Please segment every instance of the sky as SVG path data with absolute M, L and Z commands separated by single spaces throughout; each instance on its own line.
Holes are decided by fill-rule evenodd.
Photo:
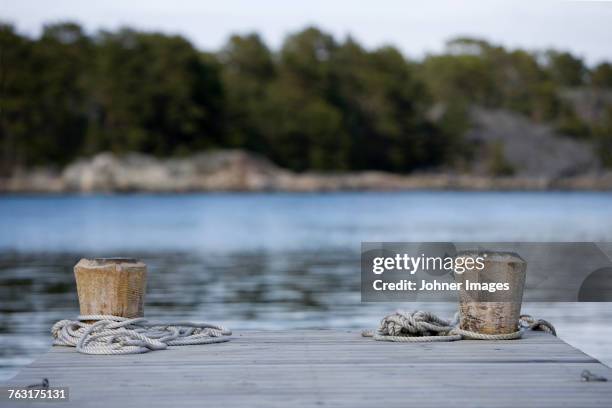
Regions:
M 272 48 L 277 49 L 288 34 L 309 25 L 315 25 L 341 39 L 350 34 L 368 48 L 391 44 L 400 48 L 410 58 L 422 58 L 426 53 L 441 51 L 446 40 L 458 36 L 474 36 L 513 48 L 520 47 L 535 50 L 550 48 L 570 51 L 582 57 L 591 65 L 605 60 L 612 61 L 612 1 L 515 0 L 511 1 L 482 0 L 462 1 L 454 0 L 434 1 L 368 0 L 309 0 L 303 1 L 271 0 L 178 0 L 170 1 L 148 0 L 109 0 L 94 2 L 75 0 L 36 1 L 32 0 L 1 0 L 0 5 L 0 20 L 12 22 L 21 33 L 37 35 L 45 23 L 69 20 L 79 22 L 91 33 L 99 29 L 113 29 L 124 26 L 151 31 L 159 31 L 186 36 L 200 49 L 210 51 L 220 49 L 232 33 L 258 32 Z

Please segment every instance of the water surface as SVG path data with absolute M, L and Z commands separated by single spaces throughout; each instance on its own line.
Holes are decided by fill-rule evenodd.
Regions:
M 359 250 L 361 241 L 612 241 L 612 193 L 411 192 L 405 193 L 261 194 L 127 195 L 0 197 L 0 380 L 8 378 L 50 346 L 49 327 L 57 320 L 78 315 L 72 267 L 81 257 L 126 256 L 142 258 L 149 266 L 146 315 L 162 319 L 183 318 L 220 322 L 232 328 L 375 327 L 380 317 L 398 308 L 413 309 L 419 304 L 360 304 Z M 556 325 L 562 338 L 607 363 L 612 363 L 612 344 L 602 339 L 611 338 L 612 309 L 609 304 L 579 304 L 525 305 L 524 311 L 549 319 Z M 420 306 L 450 317 L 456 305 L 428 303 Z

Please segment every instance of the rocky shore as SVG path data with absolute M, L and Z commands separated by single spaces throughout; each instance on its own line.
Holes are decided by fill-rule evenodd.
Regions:
M 252 192 L 275 191 L 306 192 L 356 190 L 373 190 L 388 191 L 426 189 L 497 190 L 612 190 L 612 171 L 593 171 L 569 176 L 533 175 L 520 175 L 503 177 L 469 174 L 455 174 L 442 172 L 402 175 L 371 171 L 350 173 L 295 173 L 278 167 L 262 157 L 241 151 L 228 150 L 202 153 L 184 158 L 161 159 L 136 153 L 118 157 L 110 153 L 101 153 L 91 158 L 79 160 L 60 171 L 40 169 L 16 171 L 10 178 L 0 178 L 0 193 L 53 193 L 76 192 L 83 193 L 106 192 L 185 192 L 212 191 L 248 191 Z

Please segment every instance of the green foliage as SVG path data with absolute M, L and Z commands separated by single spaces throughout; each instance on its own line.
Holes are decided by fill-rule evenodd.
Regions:
M 39 164 L 49 162 L 62 164 L 75 157 L 82 142 L 87 123 L 86 112 L 84 108 L 86 95 L 84 89 L 85 73 L 91 50 L 89 39 L 85 37 L 80 28 L 72 23 L 46 26 L 41 37 L 37 42 L 32 42 L 17 35 L 11 26 L 0 27 L 2 47 L 1 70 L 2 105 L 1 110 L 1 132 L 3 139 L 4 166 L 8 167 L 23 162 L 30 164 Z
M 608 107 L 603 121 L 594 127 L 593 132 L 595 143 L 595 147 L 598 154 L 604 165 L 612 169 L 612 107 Z
M 443 106 L 443 112 L 437 123 L 445 147 L 443 151 L 436 153 L 443 156 L 438 158 L 439 162 L 460 168 L 467 167 L 467 163 L 474 157 L 474 151 L 472 147 L 463 141 L 462 135 L 466 133 L 471 127 L 471 122 L 469 116 L 469 106 L 458 102 L 450 102 Z
M 501 141 L 497 141 L 490 146 L 491 151 L 489 165 L 489 173 L 495 176 L 510 176 L 514 174 L 515 170 L 513 166 L 508 162 L 505 156 L 503 143 Z
M 225 67 L 224 82 L 228 97 L 228 114 L 233 115 L 229 123 L 233 140 L 238 140 L 237 146 L 263 153 L 279 164 L 298 171 L 313 169 L 321 170 L 378 169 L 404 171 L 439 163 L 446 148 L 440 131 L 425 119 L 425 111 L 429 104 L 426 87 L 416 76 L 413 69 L 396 49 L 387 47 L 368 52 L 351 39 L 338 43 L 330 36 L 315 28 L 309 28 L 287 38 L 276 61 L 257 36 L 233 37 L 219 56 Z M 245 67 L 240 61 L 258 62 L 256 66 Z
M 584 85 L 587 70 L 582 60 L 566 52 L 549 51 L 547 54 L 548 63 L 547 64 L 547 68 L 550 73 L 553 80 L 559 85 L 572 87 Z
M 21 150 L 18 145 L 22 144 L 28 132 L 29 115 L 32 111 L 32 101 L 22 95 L 28 92 L 31 96 L 34 92 L 28 73 L 30 67 L 25 68 L 24 65 L 31 65 L 32 48 L 30 42 L 16 34 L 13 27 L 9 25 L 0 25 L 0 134 L 1 140 L 0 175 L 8 173 L 18 160 L 22 159 L 19 155 Z
M 607 88 L 612 88 L 612 64 L 608 63 L 601 63 L 595 67 L 591 74 L 591 81 L 592 85 L 596 87 Z
M 276 76 L 276 69 L 272 54 L 257 34 L 245 36 L 232 36 L 218 56 L 219 61 L 223 68 L 221 72 L 222 83 L 225 95 L 224 113 L 225 117 L 225 138 L 228 145 L 232 147 L 238 147 L 250 150 L 264 152 L 268 151 L 270 147 L 266 144 L 265 125 L 263 120 L 265 107 L 262 101 L 267 98 L 269 85 Z
M 572 108 L 564 104 L 556 121 L 556 129 L 559 133 L 577 138 L 587 139 L 590 135 L 590 128 L 576 113 Z
M 506 108 L 522 113 L 537 121 L 547 121 L 555 117 L 559 112 L 561 101 L 558 95 L 559 84 L 553 81 L 545 66 L 540 65 L 536 56 L 522 50 L 509 51 L 500 47 L 495 47 L 482 40 L 459 38 L 448 43 L 446 54 L 428 56 L 423 62 L 421 70 L 423 78 L 437 100 L 449 103 L 469 105 L 476 104 L 493 108 Z
M 374 169 L 404 172 L 443 165 L 451 166 L 470 158 L 470 149 L 461 137 L 470 127 L 469 112 L 471 105 L 516 110 L 538 121 L 553 123 L 562 132 L 589 140 L 601 147 L 609 147 L 609 123 L 586 124 L 560 96 L 562 88 L 575 86 L 610 87 L 612 82 L 611 64 L 603 63 L 590 72 L 580 59 L 566 53 L 547 52 L 544 56 L 520 50 L 508 50 L 478 39 L 460 38 L 449 42 L 445 53 L 427 56 L 422 62 L 407 61 L 398 50 L 390 46 L 367 50 L 350 37 L 341 41 L 313 26 L 288 36 L 278 52 L 271 51 L 257 34 L 233 35 L 218 53 L 200 53 L 183 37 L 124 29 L 87 34 L 75 23 L 48 25 L 38 39 L 19 35 L 11 25 L 0 25 L 0 174 L 17 167 L 44 164 L 62 165 L 82 155 L 108 150 L 118 153 L 137 151 L 159 155 L 180 155 L 207 148 L 240 148 L 261 153 L 280 165 L 296 170 L 351 170 Z M 510 174 L 501 146 L 494 146 L 491 170 L 496 174 Z
M 270 89 L 264 114 L 265 121 L 264 129 L 271 159 L 284 166 L 300 171 L 308 169 L 315 169 L 324 170 L 349 168 L 347 153 L 347 137 L 342 127 L 342 120 L 341 113 L 334 107 L 321 98 L 310 97 L 299 90 L 285 88 L 283 83 L 274 83 Z
M 430 56 L 425 59 L 422 69 L 424 78 L 435 99 L 443 101 L 458 101 L 462 103 L 476 103 L 485 105 L 496 104 L 496 95 L 495 82 L 493 76 L 494 72 L 487 61 L 479 55 L 456 55 L 450 54 L 448 55 Z
M 91 118 L 86 149 L 91 152 L 106 149 L 119 152 L 133 150 L 158 154 L 172 154 L 182 150 L 222 145 L 221 134 L 218 118 L 222 110 L 222 89 L 216 64 L 206 62 L 191 45 L 182 37 L 139 33 L 125 29 L 115 33 L 101 33 L 97 39 L 97 57 L 92 71 L 91 92 Z

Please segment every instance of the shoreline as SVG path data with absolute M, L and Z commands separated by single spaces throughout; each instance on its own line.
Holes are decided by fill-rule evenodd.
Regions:
M 53 180 L 50 184 L 26 183 L 12 179 L 0 179 L 0 196 L 25 196 L 98 195 L 127 195 L 150 194 L 159 195 L 217 193 L 250 193 L 254 194 L 267 193 L 297 193 L 310 194 L 351 192 L 358 193 L 379 192 L 383 193 L 420 192 L 426 191 L 463 192 L 612 192 L 612 177 L 581 178 L 547 179 L 479 177 L 473 176 L 456 176 L 448 174 L 430 176 L 402 176 L 390 175 L 390 178 L 401 178 L 400 183 L 390 182 L 382 179 L 380 184 L 360 182 L 361 175 L 348 174 L 340 176 L 348 182 L 337 182 L 336 176 L 317 175 L 315 183 L 310 179 L 311 175 L 305 175 L 305 181 L 298 180 L 295 184 L 269 187 L 238 186 L 234 185 L 196 188 L 171 188 L 165 187 L 157 188 L 133 186 L 129 187 L 76 189 L 64 187 L 60 182 Z
M 330 192 L 356 191 L 417 191 L 421 190 L 444 191 L 612 191 L 612 171 L 592 172 L 570 176 L 532 175 L 522 175 L 499 177 L 483 175 L 442 172 L 416 173 L 403 175 L 378 171 L 369 171 L 342 173 L 327 173 L 313 172 L 297 173 L 278 167 L 262 157 L 241 151 L 218 151 L 197 154 L 191 157 L 162 159 L 135 153 L 119 157 L 109 153 L 101 153 L 91 158 L 78 160 L 59 171 L 43 168 L 16 171 L 10 178 L 0 178 L 0 194 L 131 193 L 190 193 L 213 192 Z
M 49 179 L 49 183 L 32 182 L 21 179 L 0 179 L 0 196 L 29 195 L 105 195 L 156 194 L 163 195 L 182 194 L 217 193 L 301 193 L 308 194 L 346 192 L 416 192 L 420 191 L 473 192 L 612 192 L 612 174 L 590 177 L 575 177 L 559 179 L 508 177 L 501 178 L 465 175 L 440 174 L 430 175 L 414 175 L 377 174 L 374 178 L 369 174 L 352 173 L 340 175 L 315 175 L 307 174 L 295 176 L 294 180 L 287 180 L 275 186 L 239 185 L 233 183 L 226 186 L 205 186 L 190 188 L 161 186 L 157 188 L 149 186 L 118 186 L 111 188 L 76 188 L 65 186 L 60 179 Z

